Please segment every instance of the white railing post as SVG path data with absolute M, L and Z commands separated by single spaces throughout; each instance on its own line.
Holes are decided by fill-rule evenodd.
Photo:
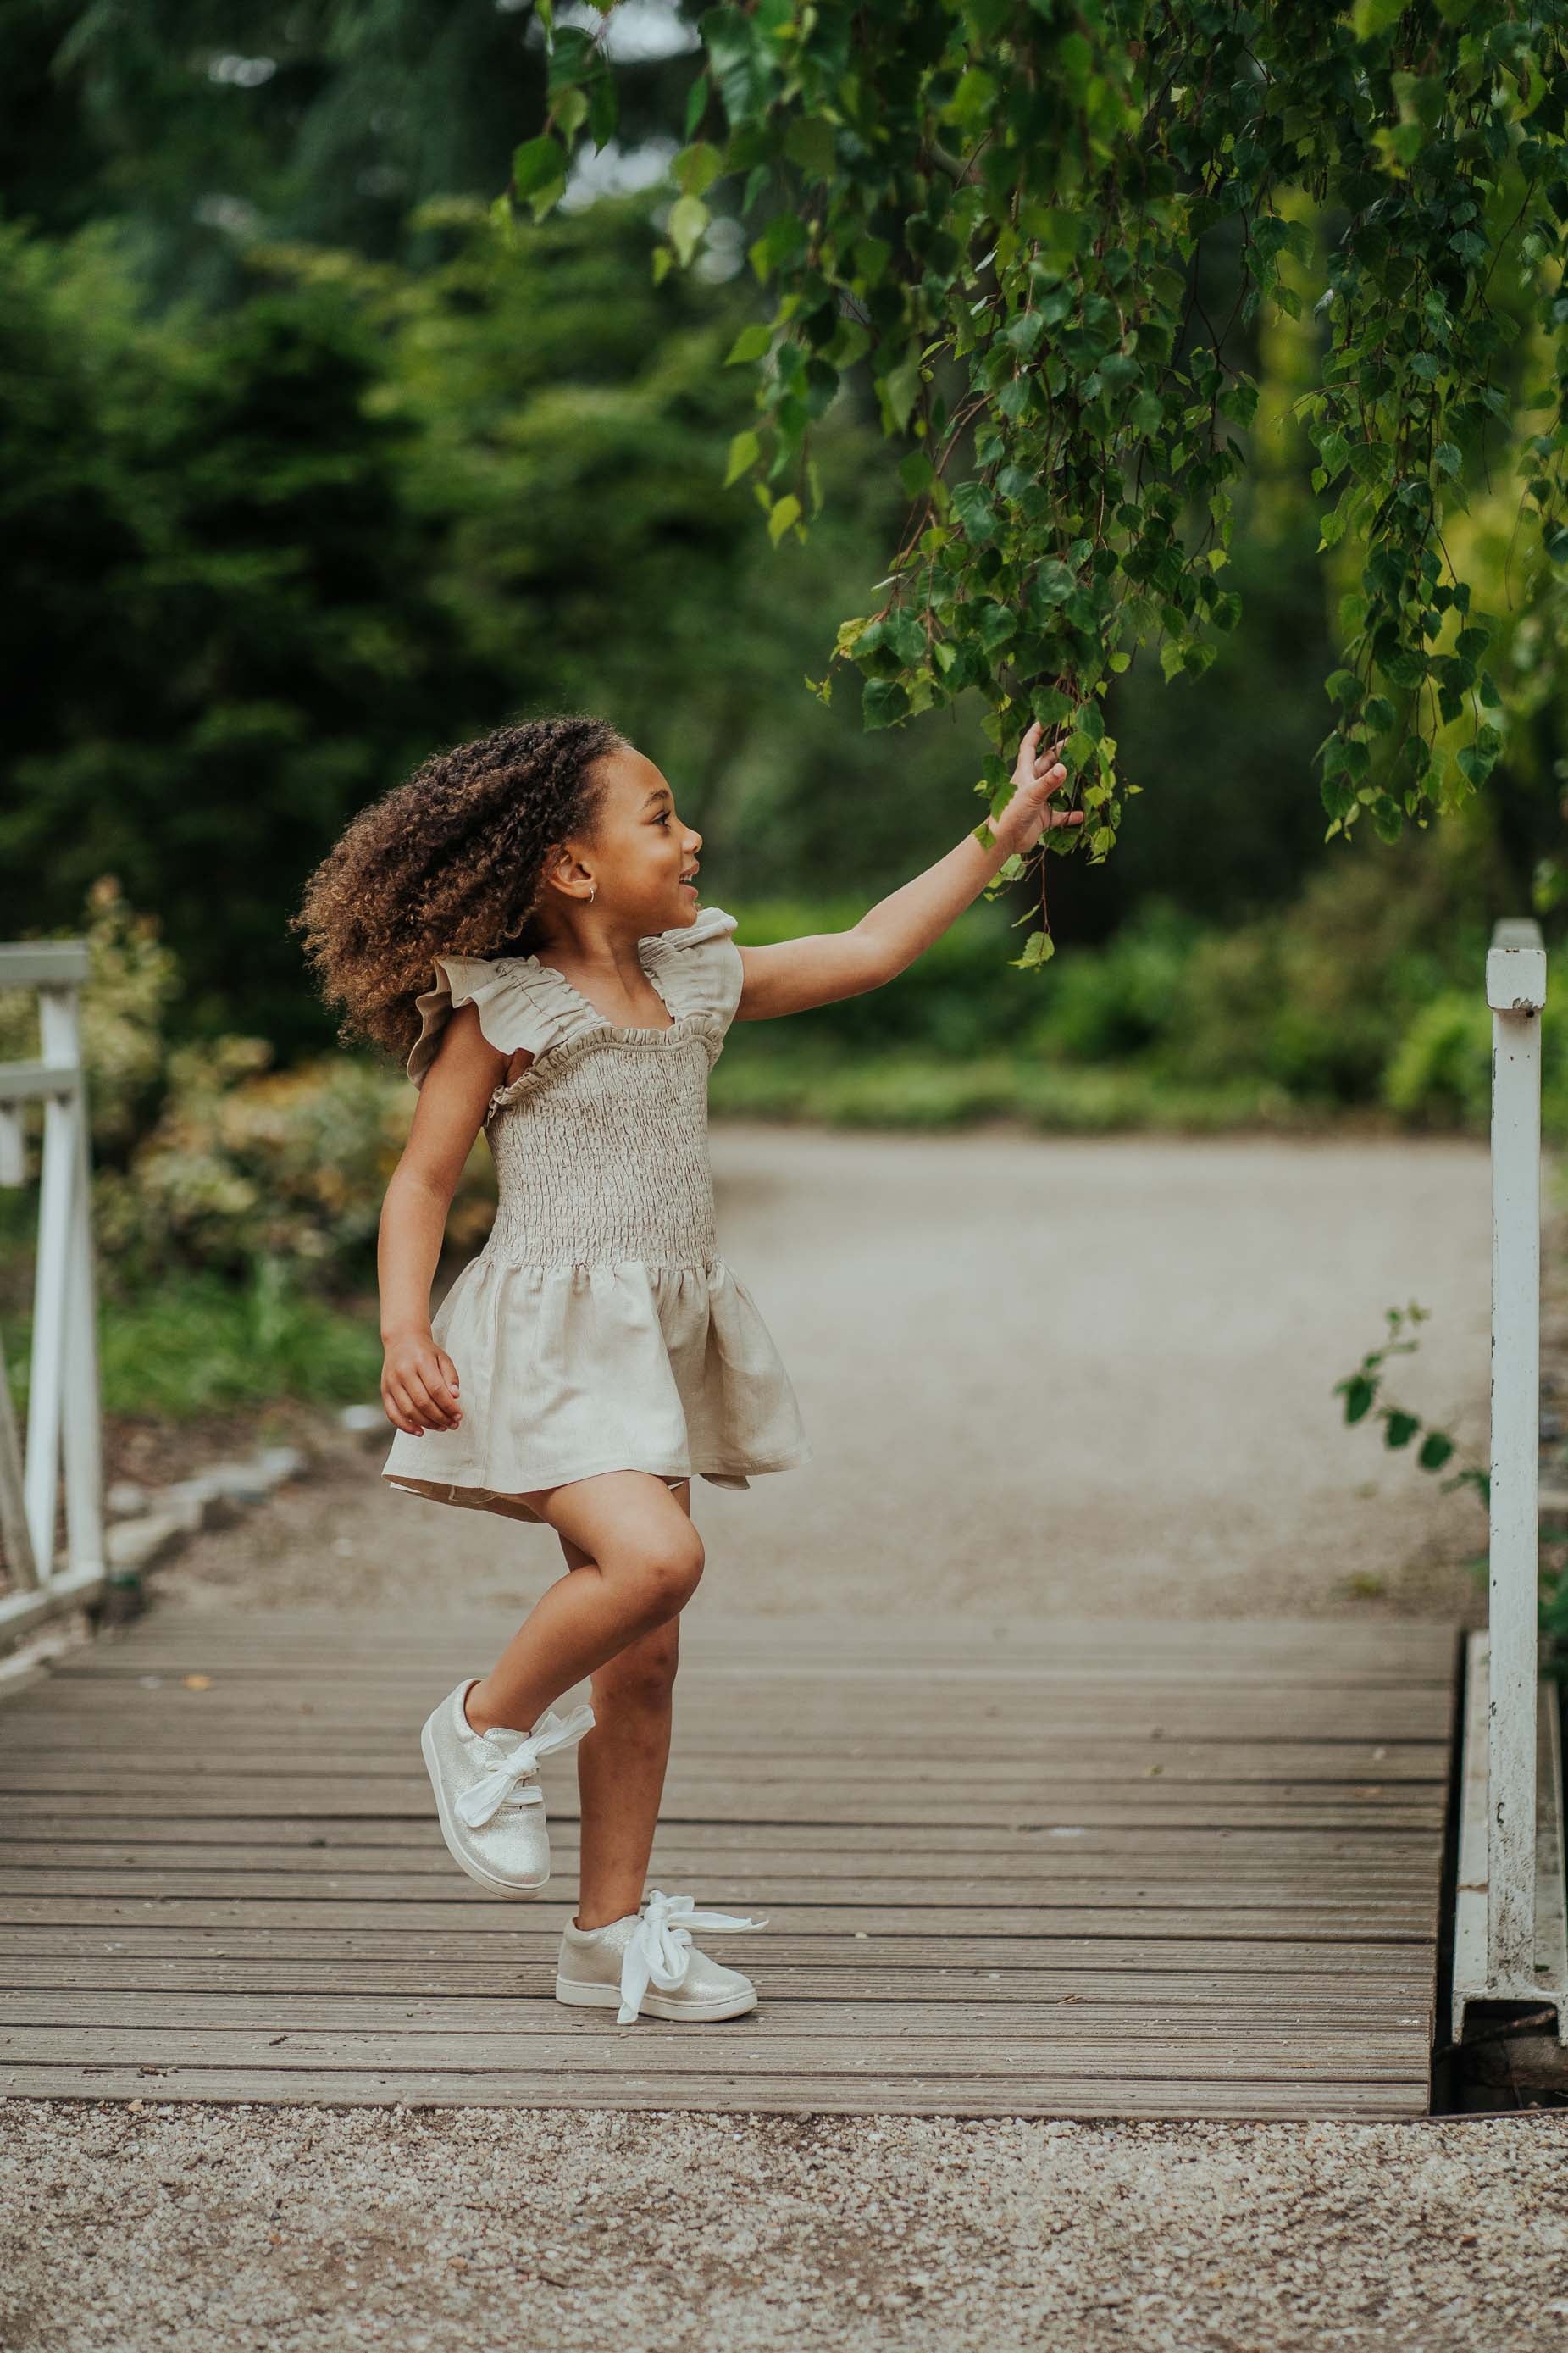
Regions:
M 1492 1335 L 1490 1398 L 1487 1964 L 1489 1981 L 1534 1989 L 1535 1933 L 1539 1530 L 1541 1013 L 1545 1002 L 1546 960 L 1540 928 L 1533 921 L 1499 922 L 1486 962 L 1487 998 L 1492 1016 Z
M 19 1460 L 8 1393 L 0 1405 L 0 1525 L 6 1545 L 14 1590 L 0 1597 L 0 1641 L 14 1637 L 33 1622 L 95 1598 L 105 1579 L 100 1387 L 96 1326 L 96 1282 L 90 1215 L 90 1157 L 78 993 L 89 976 L 87 943 L 71 939 L 0 945 L 0 987 L 35 987 L 39 998 L 40 1055 L 37 1060 L 0 1065 L 0 1184 L 23 1182 L 22 1108 L 39 1099 L 44 1106 L 29 1396 L 25 1461 Z M 57 1566 L 54 1527 L 63 1440 L 68 1556 Z
M 1492 1297 L 1489 1545 L 1489 1624 L 1468 1637 L 1451 2002 L 1451 2041 L 1462 2042 L 1469 2004 L 1521 2006 L 1531 2017 L 1555 2010 L 1557 2040 L 1568 2047 L 1568 1880 L 1565 1876 L 1560 1710 L 1555 1683 L 1539 1674 L 1539 1505 L 1542 1015 L 1546 997 L 1546 958 L 1540 927 L 1529 919 L 1497 923 L 1486 963 L 1487 1000 L 1491 1011 Z

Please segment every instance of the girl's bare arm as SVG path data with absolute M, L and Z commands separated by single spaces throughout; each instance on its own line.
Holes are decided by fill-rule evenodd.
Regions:
M 937 862 L 879 902 L 850 929 L 762 945 L 738 946 L 744 973 L 735 1019 L 775 1018 L 868 991 L 893 978 L 942 935 L 994 877 L 1009 854 L 1031 847 L 1047 828 L 1083 822 L 1083 811 L 1053 811 L 1047 803 L 1067 775 L 1058 760 L 1063 738 L 1041 751 L 1037 721 L 1025 734 L 1015 769 L 1013 797 L 991 822 L 994 846 L 985 851 L 970 833 Z
M 524 1050 L 504 1056 L 484 1039 L 472 1004 L 456 1012 L 444 1032 L 417 1098 L 407 1143 L 387 1187 L 377 1236 L 384 1366 L 381 1398 L 390 1421 L 412 1436 L 426 1428 L 453 1429 L 460 1422 L 458 1370 L 431 1337 L 430 1294 L 450 1204 L 493 1091 L 533 1059 Z

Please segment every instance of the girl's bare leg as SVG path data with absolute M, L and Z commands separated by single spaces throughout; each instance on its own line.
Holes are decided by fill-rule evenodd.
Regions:
M 574 1925 L 588 1930 L 637 1911 L 642 1900 L 663 1791 L 671 1736 L 673 1687 L 679 1662 L 679 1613 L 636 1640 L 593 1672 L 591 1689 L 596 1724 L 576 1746 L 581 1823 L 580 1894 Z M 581 1548 L 562 1537 L 569 1567 L 574 1571 L 592 1565 Z M 675 1492 L 689 1510 L 688 1486 Z
M 560 1593 L 569 1602 L 574 1588 L 586 1602 L 590 1641 L 605 1608 L 649 1606 L 644 1579 L 611 1573 L 605 1595 L 590 1587 L 589 1579 L 605 1579 L 604 1562 L 552 1514 L 571 1574 L 547 1591 L 485 1683 L 468 1694 L 468 1714 L 482 1731 L 491 1720 L 528 1728 L 541 1710 L 589 1672 L 595 1724 L 576 1746 L 581 1820 L 580 1896 L 574 1925 L 588 1930 L 637 1911 L 641 1902 L 661 1800 L 670 1741 L 673 1685 L 679 1662 L 679 1605 L 661 1621 L 635 1633 L 608 1656 L 563 1678 L 525 1715 L 535 1688 L 526 1679 L 533 1667 L 532 1631 L 546 1604 Z M 490 1716 L 479 1699 L 520 1652 L 521 1672 L 508 1687 L 521 1694 L 517 1714 Z M 648 1482 L 683 1519 L 696 1550 L 698 1567 L 682 1599 L 688 1598 L 700 1573 L 701 1546 L 689 1517 L 689 1482 L 672 1492 L 657 1480 Z M 560 1500 L 625 1479 L 647 1479 L 648 1474 L 614 1473 L 529 1497 L 535 1509 L 547 1513 Z M 551 1638 L 557 1643 L 573 1640 L 573 1622 L 567 1618 Z M 601 1525 L 608 1532 L 617 1518 L 618 1495 Z M 668 1553 L 668 1540 L 649 1545 L 649 1553 Z M 584 1523 L 572 1504 L 563 1516 Z M 601 1498 L 594 1497 L 589 1515 L 598 1513 Z
M 676 1617 L 700 1580 L 706 1554 L 688 1509 L 689 1483 L 673 1492 L 651 1473 L 620 1470 L 531 1493 L 527 1501 L 582 1558 L 543 1594 L 489 1672 L 468 1692 L 468 1719 L 480 1733 L 497 1725 L 527 1732 L 563 1693 Z

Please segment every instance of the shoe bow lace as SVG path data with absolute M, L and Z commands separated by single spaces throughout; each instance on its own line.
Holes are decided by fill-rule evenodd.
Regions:
M 692 1928 L 726 1932 L 765 1926 L 767 1920 L 696 1907 L 691 1894 L 668 1894 L 657 1889 L 648 1892 L 645 1909 L 624 1951 L 620 1981 L 621 2001 L 616 2022 L 628 2023 L 637 2017 L 649 1983 L 668 1993 L 679 1989 L 687 1978 L 692 1947 Z
M 576 1742 L 595 1722 L 592 1707 L 584 1702 L 564 1719 L 548 1709 L 530 1734 L 505 1734 L 493 1729 L 484 1737 L 495 1758 L 482 1778 L 456 1798 L 456 1810 L 467 1826 L 477 1829 L 490 1821 L 514 1791 L 519 1804 L 543 1804 L 542 1791 L 536 1786 L 519 1789 L 517 1784 L 534 1773 L 541 1759 Z M 509 1738 L 516 1744 L 509 1748 L 502 1745 Z

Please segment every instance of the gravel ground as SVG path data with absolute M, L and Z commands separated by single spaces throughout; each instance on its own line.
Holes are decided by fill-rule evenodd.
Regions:
M 670 2353 L 699 2348 L 940 2347 L 942 2353 L 1000 2353 L 1021 2345 L 1227 2353 L 1408 2347 L 1427 2353 L 1525 2353 L 1568 2344 L 1568 2116 L 1409 2126 L 1140 2125 L 640 2115 L 75 2108 L 21 2102 L 0 2113 L 7 2154 L 25 2169 L 6 2198 L 13 2246 L 0 2283 L 0 2342 L 42 2353 L 358 2347 L 510 2353 L 519 2347 Z
M 1568 2115 L 1531 2115 L 1415 2125 L 1136 2125 L 553 2111 L 216 2109 L 10 2102 L 0 2108 L 7 2245 L 0 2270 L 0 2344 L 16 2349 L 384 2347 L 489 2353 L 540 2340 L 556 2349 L 940 2346 L 945 2353 L 1029 2344 L 1225 2353 L 1411 2347 L 1426 2353 L 1568 2347 Z M 1331 1386 L 1382 1338 L 1384 1308 L 1415 1299 L 1435 1312 L 1416 1356 L 1396 1361 L 1392 1393 L 1480 1453 L 1488 1391 L 1489 1185 L 1485 1150 L 1472 1144 L 846 1135 L 744 1124 L 714 1130 L 722 1246 L 757 1298 L 795 1378 L 816 1460 L 737 1496 L 696 1485 L 710 1567 L 691 1609 L 933 1608 L 1135 1615 L 1410 1614 L 1479 1621 L 1479 1512 L 1341 1420 Z M 554 1537 L 382 1490 L 380 1456 L 323 1436 L 318 1474 L 158 1573 L 171 1598 L 223 1609 L 531 1599 L 561 1569 Z

